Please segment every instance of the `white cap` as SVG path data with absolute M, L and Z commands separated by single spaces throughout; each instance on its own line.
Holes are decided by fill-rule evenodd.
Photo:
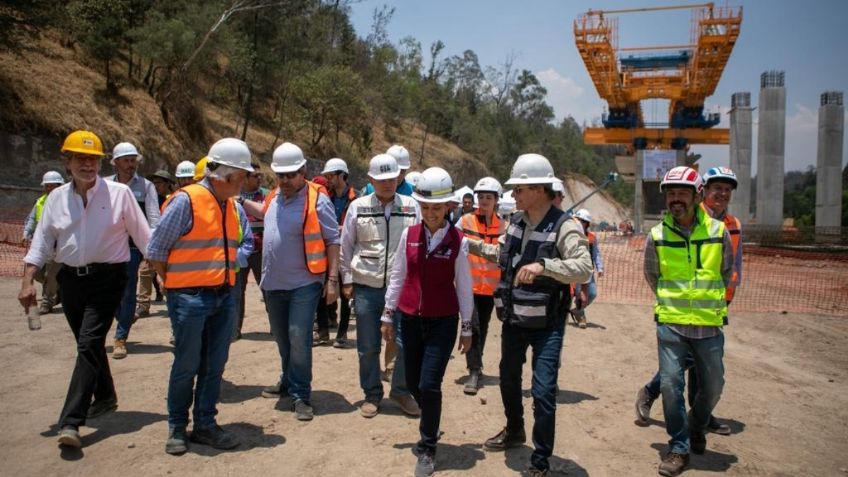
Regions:
M 223 138 L 212 145 L 207 155 L 208 159 L 207 163 L 215 163 L 232 167 L 250 172 L 254 171 L 251 162 L 251 153 L 246 143 L 240 139 L 234 138 Z
M 349 170 L 347 164 L 343 159 L 337 158 L 332 158 L 325 163 L 324 168 L 321 173 L 322 174 L 337 172 L 343 172 L 349 174 Z
M 577 211 L 573 216 L 588 223 L 592 224 L 592 220 L 590 212 L 587 209 L 583 208 Z
M 286 173 L 298 171 L 306 164 L 306 160 L 300 147 L 289 142 L 285 142 L 274 150 L 272 157 L 271 168 L 274 173 Z
M 195 164 L 192 162 L 187 160 L 179 163 L 176 168 L 175 175 L 178 178 L 193 178 L 195 173 Z
M 444 203 L 452 201 L 455 197 L 452 180 L 448 172 L 441 168 L 437 167 L 432 167 L 425 170 L 422 174 L 417 183 L 412 196 L 416 201 L 427 203 Z
M 484 177 L 479 180 L 476 184 L 473 190 L 475 193 L 480 192 L 488 192 L 497 194 L 499 196 L 502 194 L 503 190 L 501 185 L 499 181 L 492 177 Z
M 553 168 L 548 159 L 539 154 L 532 153 L 520 155 L 513 166 L 510 178 L 506 183 L 508 185 L 531 185 L 552 184 L 562 181 L 555 176 Z
M 392 155 L 386 154 L 379 154 L 370 159 L 368 176 L 376 180 L 383 180 L 397 178 L 400 173 L 397 161 Z
M 405 177 L 405 180 L 411 184 L 414 187 L 421 176 L 421 172 L 417 171 L 408 171 Z
M 48 184 L 64 184 L 64 179 L 60 173 L 56 171 L 47 171 L 43 176 L 41 183 L 42 186 Z
M 139 153 L 136 147 L 132 144 L 128 142 L 123 142 L 116 145 L 113 150 L 112 155 L 110 162 L 113 166 L 115 160 L 121 157 L 128 156 L 136 156 L 139 161 L 143 158 Z
M 407 170 L 411 167 L 410 156 L 408 150 L 404 146 L 400 145 L 392 145 L 385 153 L 393 156 L 396 160 L 398 164 L 399 169 L 403 170 Z

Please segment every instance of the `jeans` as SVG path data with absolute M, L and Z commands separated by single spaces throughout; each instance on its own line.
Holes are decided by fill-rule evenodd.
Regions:
M 698 384 L 697 373 L 694 367 L 694 360 L 690 353 L 686 358 L 684 366 L 687 371 L 688 369 L 688 389 L 687 396 L 690 409 L 693 405 L 698 391 Z M 661 377 L 659 369 L 651 381 L 645 386 L 648 393 L 649 398 L 655 400 L 661 395 Z
M 126 266 L 126 283 L 120 305 L 117 312 L 117 323 L 115 335 L 115 339 L 127 339 L 129 333 L 134 319 L 136 303 L 136 291 L 139 267 L 142 259 L 142 253 L 136 248 L 130 246 L 130 260 Z
M 224 368 L 228 358 L 232 328 L 235 317 L 235 307 L 230 287 L 215 288 L 186 288 L 167 291 L 167 306 L 175 340 L 174 349 L 174 360 L 170 375 L 167 402 L 169 416 L 168 421 L 171 428 L 185 428 L 188 422 L 188 410 L 194 400 L 193 416 L 195 429 L 208 428 L 215 425 L 216 406 L 219 396 Z
M 442 397 L 441 384 L 457 338 L 458 317 L 423 318 L 402 314 L 402 327 L 404 350 L 404 358 L 406 370 L 406 382 L 409 390 L 419 405 L 421 412 L 419 428 L 420 436 L 417 448 L 419 454 L 424 453 L 435 455 L 439 432 L 442 407 Z
M 480 371 L 483 367 L 483 356 L 489 325 L 494 307 L 494 300 L 493 296 L 479 295 L 475 294 L 473 297 L 474 301 L 474 311 L 472 317 L 472 342 L 471 347 L 466 354 L 466 365 L 469 370 L 473 370 Z
M 329 331 L 330 321 L 336 321 L 337 317 L 337 310 L 339 310 L 339 300 L 341 303 L 340 311 L 338 317 L 338 326 L 336 339 L 344 337 L 348 330 L 350 319 L 350 310 L 349 301 L 343 297 L 339 297 L 341 299 L 327 305 L 325 301 L 320 301 L 317 309 L 316 320 L 319 334 L 325 334 L 329 335 Z M 341 280 L 340 274 L 338 279 Z
M 359 369 L 360 385 L 364 392 L 366 401 L 379 402 L 384 395 L 380 374 L 380 356 L 382 336 L 380 331 L 381 323 L 380 319 L 385 305 L 385 288 L 376 288 L 359 285 L 354 285 L 353 293 L 357 318 L 357 348 L 359 360 Z M 392 376 L 390 396 L 401 396 L 410 394 L 406 384 L 402 339 L 402 327 L 399 313 L 395 313 L 394 319 L 395 335 L 395 341 L 399 349 L 398 357 Z
M 310 401 L 312 376 L 312 346 L 313 342 L 312 327 L 318 301 L 321 297 L 322 284 L 316 282 L 305 286 L 291 290 L 265 290 L 265 296 L 271 331 L 277 344 L 281 362 L 281 381 L 283 389 L 287 389 L 293 400 Z
M 670 443 L 671 451 L 680 454 L 689 454 L 689 429 L 702 431 L 709 422 L 710 416 L 721 395 L 724 383 L 723 352 L 724 334 L 704 339 L 690 339 L 678 334 L 665 324 L 658 324 L 657 329 L 658 351 L 661 379 L 661 388 L 667 432 L 671 438 Z M 686 368 L 686 359 L 688 354 L 692 355 L 699 380 L 699 389 L 691 409 L 691 423 L 686 413 L 683 395 L 684 375 Z
M 530 460 L 533 467 L 543 471 L 549 468 L 548 458 L 552 455 L 555 437 L 557 380 L 560 357 L 565 330 L 565 317 L 558 317 L 552 328 L 535 330 L 521 328 L 507 323 L 503 324 L 501 339 L 500 388 L 506 418 L 508 432 L 518 432 L 524 429 L 522 397 L 522 369 L 526 359 L 527 347 L 532 348 L 532 376 L 531 393 L 533 398 L 534 424 L 532 434 L 534 449 Z
M 85 424 L 87 413 L 93 397 L 95 401 L 106 399 L 115 396 L 115 388 L 105 347 L 105 341 L 125 288 L 126 272 L 125 264 L 117 264 L 105 270 L 82 277 L 76 276 L 74 272 L 64 269 L 58 271 L 57 279 L 63 291 L 61 298 L 63 311 L 76 341 L 77 355 L 75 365 L 59 422 L 60 426 L 70 425 L 80 426 Z
M 237 274 L 237 280 L 235 289 L 238 317 L 234 328 L 233 335 L 238 337 L 241 333 L 245 313 L 245 299 L 248 276 L 252 272 L 254 280 L 258 285 L 261 281 L 262 259 L 262 252 L 261 249 L 252 253 L 248 258 L 248 266 L 239 270 Z

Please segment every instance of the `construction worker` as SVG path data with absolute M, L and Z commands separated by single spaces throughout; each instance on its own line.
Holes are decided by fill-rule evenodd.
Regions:
M 587 281 L 592 271 L 592 266 L 586 238 L 578 224 L 553 205 L 554 193 L 552 187 L 558 180 L 548 159 L 538 154 L 523 154 L 517 158 L 507 185 L 514 185 L 513 193 L 518 211 L 512 215 L 506 233 L 495 246 L 481 242 L 469 242 L 469 253 L 483 256 L 491 261 L 498 260 L 502 273 L 494 295 L 497 315 L 503 322 L 501 337 L 500 387 L 507 424 L 499 433 L 485 442 L 483 447 L 488 451 L 501 451 L 522 445 L 526 441 L 522 400 L 522 372 L 528 346 L 532 348 L 532 393 L 534 414 L 533 437 L 534 448 L 527 474 L 533 476 L 545 475 L 549 468 L 549 459 L 553 452 L 556 418 L 557 377 L 564 334 L 565 315 L 570 299 L 570 283 Z
M 160 217 L 159 204 L 155 187 L 150 181 L 140 176 L 136 172 L 138 165 L 142 158 L 134 144 L 123 142 L 115 145 L 110 162 L 115 170 L 115 174 L 104 179 L 121 183 L 129 187 L 148 221 L 151 229 L 155 229 Z M 142 252 L 130 238 L 130 259 L 127 265 L 127 282 L 125 292 L 117 313 L 117 319 L 112 358 L 121 360 L 127 356 L 126 342 L 131 328 L 136 318 L 136 296 L 139 268 L 142 258 Z
M 596 273 L 599 278 L 604 276 L 604 266 L 602 257 L 600 251 L 597 237 L 590 229 L 592 221 L 590 212 L 587 209 L 583 208 L 577 211 L 574 216 L 581 224 L 588 241 L 590 253 L 592 259 L 594 271 L 589 282 L 584 284 L 580 283 L 575 284 L 574 293 L 575 307 L 570 311 L 579 328 L 584 329 L 588 326 L 585 313 L 585 309 L 593 302 L 597 295 L 597 287 L 595 279 Z
M 689 453 L 703 454 L 706 447 L 705 431 L 713 409 L 720 399 L 724 381 L 723 355 L 724 339 L 721 329 L 727 315 L 726 288 L 731 282 L 733 263 L 731 239 L 723 222 L 713 219 L 699 206 L 703 191 L 703 180 L 696 170 L 685 166 L 679 166 L 667 171 L 659 187 L 665 195 L 667 210 L 661 223 L 651 229 L 646 245 L 644 260 L 645 276 L 657 299 L 654 309 L 654 318 L 657 323 L 658 352 L 665 423 L 670 438 L 668 451 L 663 457 L 658 470 L 663 476 L 675 476 L 681 473 L 689 463 Z M 687 416 L 683 394 L 686 361 L 691 354 L 698 377 L 699 389 Z
M 460 212 L 460 216 L 467 214 L 472 214 L 475 208 L 474 203 L 474 194 L 470 193 L 465 193 L 462 198 L 462 207 Z
M 150 305 L 152 290 L 156 289 L 155 301 L 160 302 L 164 299 L 162 292 L 159 285 L 159 281 L 155 279 L 156 275 L 155 271 L 147 259 L 141 261 L 139 268 L 139 273 L 137 295 L 136 299 L 137 305 L 135 313 L 136 319 L 150 315 Z M 167 170 L 160 170 L 146 177 L 153 183 L 157 196 L 157 200 L 161 214 L 161 209 L 168 197 L 172 193 L 175 180 Z
M 227 361 L 234 320 L 236 316 L 234 294 L 236 268 L 247 261 L 252 240 L 239 247 L 240 233 L 249 230 L 248 220 L 232 198 L 239 193 L 248 172 L 252 172 L 250 148 L 242 141 L 234 138 L 224 138 L 212 145 L 209 151 L 206 177 L 196 184 L 188 185 L 173 193 L 165 205 L 160 224 L 155 230 L 148 249 L 148 259 L 164 282 L 167 293 L 167 305 L 174 338 L 174 359 L 169 378 L 167 402 L 169 433 L 165 448 L 166 453 L 174 455 L 185 453 L 188 449 L 186 428 L 189 420 L 189 409 L 194 402 L 192 441 L 219 449 L 232 449 L 240 444 L 236 436 L 217 425 L 216 417 L 223 370 Z
M 101 139 L 91 131 L 78 130 L 67 136 L 61 149 L 65 165 L 73 180 L 50 193 L 44 204 L 40 222 L 33 237 L 32 246 L 24 259 L 26 266 L 18 299 L 25 309 L 35 305 L 34 273 L 55 254 L 54 260 L 63 265 L 56 278 L 62 291 L 62 308 L 76 341 L 77 357 L 69 388 L 59 422 L 59 444 L 78 448 L 83 445 L 78 429 L 89 419 L 96 418 L 117 408 L 117 398 L 105 348 L 105 340 L 122 299 L 127 279 L 127 263 L 130 259 L 129 238 L 141 249 L 145 249 L 150 238 L 150 228 L 130 188 L 120 183 L 104 180 L 98 176 L 104 154 Z
M 473 286 L 474 311 L 472 317 L 472 344 L 466 356 L 466 364 L 469 371 L 463 390 L 465 394 L 475 395 L 481 386 L 484 351 L 489 324 L 494 308 L 494 292 L 500 277 L 500 269 L 497 264 L 474 255 L 468 255 Z M 484 177 L 475 184 L 474 191 L 477 197 L 478 207 L 475 212 L 463 215 L 457 224 L 457 228 L 462 231 L 466 239 L 496 245 L 500 237 L 505 232 L 505 223 L 497 215 L 498 201 L 502 193 L 502 185 L 493 177 Z
M 410 155 L 407 149 L 401 145 L 394 145 L 387 149 L 386 154 L 390 155 L 396 159 L 400 172 L 397 181 L 397 187 L 396 192 L 402 195 L 411 196 L 414 186 L 405 179 L 407 172 L 411 167 Z M 375 190 L 373 185 L 369 182 L 365 187 L 363 195 L 372 194 Z
M 727 207 L 738 182 L 735 173 L 727 167 L 715 167 L 707 171 L 703 176 L 705 196 L 701 206 L 708 215 L 714 219 L 723 221 L 730 236 L 733 256 L 733 270 L 731 282 L 726 289 L 726 301 L 729 306 L 735 294 L 735 289 L 741 282 L 742 260 L 741 225 L 739 220 L 727 212 Z M 659 370 L 652 380 L 637 393 L 636 408 L 637 423 L 646 424 L 649 418 L 651 406 L 661 393 L 661 378 Z M 698 379 L 694 367 L 694 361 L 690 358 L 687 363 L 689 374 L 688 400 L 690 407 L 693 406 L 698 389 Z M 731 428 L 711 415 L 706 427 L 706 431 L 722 435 L 730 435 Z
M 281 374 L 278 382 L 262 391 L 262 397 L 277 398 L 291 396 L 291 407 L 297 420 L 310 421 L 314 415 L 311 399 L 313 322 L 319 300 L 324 299 L 327 303 L 334 302 L 338 297 L 339 230 L 332 204 L 319 185 L 306 180 L 306 160 L 299 146 L 286 142 L 273 151 L 271 168 L 278 177 L 278 188 L 267 197 L 265 203 L 264 224 L 263 265 L 261 287 L 265 296 L 271 331 L 277 344 L 281 362 Z M 322 286 L 327 276 L 327 287 Z
M 49 194 L 64 183 L 64 179 L 61 174 L 55 171 L 48 171 L 43 176 L 41 183 L 44 192 L 36 201 L 24 224 L 23 239 L 24 244 L 29 245 L 32 241 L 37 225 L 41 220 L 44 204 Z M 62 266 L 51 259 L 36 273 L 35 280 L 42 283 L 42 297 L 38 312 L 43 315 L 50 313 L 52 309 L 59 301 L 59 288 L 55 277 Z
M 382 316 L 381 332 L 386 341 L 393 341 L 396 333 L 401 333 L 404 346 L 403 356 L 407 385 L 421 409 L 419 428 L 420 439 L 416 445 L 417 462 L 413 475 L 417 477 L 431 476 L 434 471 L 434 460 L 439 439 L 442 405 L 441 384 L 456 341 L 461 315 L 461 330 L 458 350 L 466 355 L 472 344 L 471 317 L 473 312 L 472 283 L 468 257 L 468 242 L 454 225 L 445 219 L 446 203 L 454 196 L 451 176 L 443 169 L 433 166 L 422 173 L 412 197 L 418 202 L 421 209 L 422 222 L 405 229 L 401 234 L 385 299 L 385 306 Z M 402 322 L 399 329 L 395 328 L 394 317 L 396 311 L 400 311 Z
M 375 192 L 356 199 L 349 207 L 342 233 L 341 269 L 343 286 L 342 291 L 345 298 L 354 298 L 357 321 L 357 343 L 360 385 L 366 397 L 359 410 L 363 417 L 372 418 L 379 413 L 379 406 L 384 394 L 380 374 L 381 331 L 380 317 L 385 305 L 386 286 L 389 282 L 393 262 L 403 230 L 420 222 L 420 213 L 417 203 L 411 198 L 397 192 L 397 181 L 400 173 L 396 159 L 389 154 L 379 154 L 370 160 L 368 174 Z M 390 397 L 398 403 L 404 413 L 411 416 L 420 416 L 420 410 L 411 395 L 406 384 L 402 354 L 402 342 L 399 335 L 395 341 L 400 349 L 397 362 L 392 372 Z M 400 316 L 395 315 L 394 319 L 396 324 Z
M 233 332 L 233 341 L 240 339 L 245 313 L 245 299 L 248 275 L 252 273 L 254 280 L 257 285 L 261 282 L 262 266 L 262 249 L 264 230 L 263 217 L 256 217 L 247 212 L 253 243 L 253 250 L 247 261 L 247 266 L 239 270 L 237 274 L 237 281 L 239 298 L 238 309 L 238 319 Z M 255 162 L 251 164 L 254 171 L 248 173 L 238 200 L 242 205 L 246 200 L 262 203 L 269 193 L 268 189 L 261 186 L 262 175 L 259 163 Z
M 178 189 L 197 182 L 194 180 L 195 170 L 195 164 L 190 161 L 182 161 L 177 166 L 175 173 L 176 180 Z
M 349 170 L 345 160 L 338 158 L 332 158 L 326 162 L 321 174 L 326 181 L 330 199 L 333 204 L 340 231 L 343 225 L 347 211 L 350 205 L 358 196 L 357 190 L 348 184 Z M 336 319 L 337 302 L 329 303 L 319 302 L 317 317 L 318 332 L 316 337 L 318 345 L 329 343 L 329 329 L 334 322 L 338 327 L 333 346 L 337 348 L 344 348 L 347 342 L 347 332 L 349 325 L 351 311 L 348 300 L 342 298 L 338 321 Z
M 562 209 L 562 205 L 564 198 L 564 187 L 561 182 L 553 184 L 552 189 L 554 193 L 554 199 L 552 203 L 553 206 Z

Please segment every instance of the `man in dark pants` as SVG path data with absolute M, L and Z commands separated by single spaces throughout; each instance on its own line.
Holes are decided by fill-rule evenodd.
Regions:
M 539 154 L 524 154 L 517 159 L 507 184 L 516 186 L 513 191 L 518 211 L 511 218 L 506 233 L 497 245 L 469 241 L 469 253 L 493 260 L 497 256 L 502 273 L 494 295 L 497 315 L 504 323 L 501 336 L 500 389 L 507 423 L 503 430 L 485 442 L 484 448 L 489 451 L 499 451 L 523 445 L 526 439 L 522 403 L 522 371 L 528 347 L 532 348 L 532 387 L 534 422 L 532 435 L 534 447 L 527 473 L 530 477 L 547 475 L 555 437 L 557 380 L 565 326 L 565 314 L 569 301 L 569 284 L 588 280 L 592 272 L 592 264 L 587 241 L 580 225 L 566 217 L 564 212 L 552 205 L 554 195 L 552 184 L 559 182 L 549 161 Z
M 239 296 L 238 307 L 238 319 L 233 331 L 232 341 L 236 341 L 241 338 L 241 332 L 245 314 L 245 297 L 248 275 L 252 273 L 257 287 L 261 280 L 262 260 L 262 240 L 264 232 L 264 220 L 260 217 L 256 217 L 248 213 L 247 216 L 250 223 L 250 230 L 253 240 L 253 250 L 247 259 L 248 266 L 237 271 L 237 284 Z M 254 170 L 247 175 L 238 200 L 242 204 L 246 200 L 263 203 L 270 190 L 260 186 L 262 175 L 258 161 L 250 164 Z
M 77 344 L 77 359 L 60 419 L 59 443 L 65 446 L 82 447 L 79 427 L 85 424 L 87 418 L 95 418 L 117 408 L 117 399 L 105 349 L 105 340 L 121 300 L 126 282 L 126 264 L 130 259 L 129 238 L 145 250 L 150 238 L 149 226 L 131 191 L 126 185 L 104 180 L 98 176 L 104 154 L 101 140 L 91 131 L 75 131 L 66 138 L 61 150 L 73 180 L 49 194 L 30 250 L 24 259 L 26 266 L 18 299 L 26 310 L 37 304 L 33 278 L 36 272 L 56 251 L 55 262 L 63 264 L 57 278 L 62 290 L 62 307 Z

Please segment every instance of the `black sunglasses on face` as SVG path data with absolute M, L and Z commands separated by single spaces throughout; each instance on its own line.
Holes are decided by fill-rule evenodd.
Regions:
M 283 178 L 288 179 L 293 179 L 297 177 L 300 173 L 298 170 L 294 172 L 280 173 L 276 173 L 277 177 L 281 179 Z

